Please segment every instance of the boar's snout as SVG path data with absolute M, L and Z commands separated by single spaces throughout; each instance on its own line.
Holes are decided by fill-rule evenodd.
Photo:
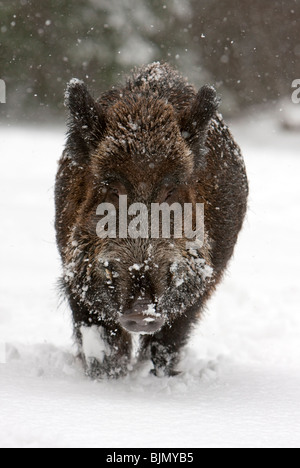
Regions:
M 128 331 L 134 333 L 153 334 L 160 330 L 163 325 L 164 325 L 165 321 L 156 311 L 155 305 L 150 300 L 146 299 L 137 299 L 134 303 L 130 309 L 125 310 L 119 321 L 122 327 Z

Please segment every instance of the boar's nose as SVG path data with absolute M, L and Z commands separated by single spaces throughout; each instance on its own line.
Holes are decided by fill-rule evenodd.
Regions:
M 124 311 L 124 314 L 120 317 L 119 321 L 122 327 L 128 331 L 132 333 L 154 334 L 156 332 L 161 329 L 165 322 L 164 320 L 156 311 L 155 305 L 150 301 L 146 299 L 139 299 L 134 302 L 133 306 L 129 309 Z

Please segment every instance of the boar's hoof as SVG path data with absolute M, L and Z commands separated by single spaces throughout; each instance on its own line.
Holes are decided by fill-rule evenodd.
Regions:
M 171 369 L 164 369 L 166 370 L 158 369 L 155 368 L 151 370 L 150 373 L 151 374 L 157 377 L 175 377 L 181 375 L 181 373 L 182 372 Z

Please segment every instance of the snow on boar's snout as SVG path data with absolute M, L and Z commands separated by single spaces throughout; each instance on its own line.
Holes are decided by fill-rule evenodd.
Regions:
M 155 63 L 135 71 L 123 88 L 113 89 L 94 100 L 83 83 L 75 78 L 69 83 L 66 94 L 66 103 L 69 113 L 67 145 L 59 164 L 55 191 L 57 241 L 63 264 L 62 286 L 72 310 L 75 336 L 87 374 L 93 378 L 124 376 L 132 367 L 133 349 L 136 345 L 135 335 L 139 333 L 138 352 L 140 358 L 151 357 L 154 375 L 175 375 L 180 350 L 186 342 L 192 327 L 200 317 L 205 304 L 220 280 L 233 251 L 246 212 L 248 189 L 246 173 L 241 153 L 217 110 L 219 102 L 214 89 L 204 85 L 198 93 L 175 71 L 166 65 Z M 204 221 L 199 239 L 197 217 L 199 205 L 204 208 Z
M 156 308 L 152 301 L 146 298 L 141 299 L 137 299 L 133 304 L 131 309 L 125 310 L 119 321 L 122 327 L 126 330 L 130 332 L 137 333 L 152 334 L 156 332 L 161 329 L 165 322 L 164 318 L 159 315 L 156 311 Z

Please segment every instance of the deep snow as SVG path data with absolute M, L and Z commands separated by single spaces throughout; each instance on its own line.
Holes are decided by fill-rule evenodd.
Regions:
M 211 301 L 205 316 L 184 352 L 181 364 L 182 374 L 175 378 L 158 379 L 148 374 L 150 368 L 148 364 L 125 379 L 117 381 L 91 382 L 84 377 L 72 346 L 70 312 L 57 295 L 56 280 L 60 273 L 60 265 L 56 249 L 53 222 L 54 215 L 53 188 L 57 161 L 64 143 L 64 129 L 52 130 L 21 128 L 0 128 L 1 160 L 0 189 L 1 193 L 0 272 L 0 342 L 6 343 L 6 363 L 0 364 L 0 447 L 292 447 L 300 447 L 300 297 L 299 214 L 300 134 L 283 132 L 268 116 L 253 122 L 245 121 L 235 126 L 235 135 L 243 150 L 248 170 L 251 192 L 249 213 L 232 262 L 224 281 Z M 0 361 L 3 353 L 4 347 L 0 345 Z

